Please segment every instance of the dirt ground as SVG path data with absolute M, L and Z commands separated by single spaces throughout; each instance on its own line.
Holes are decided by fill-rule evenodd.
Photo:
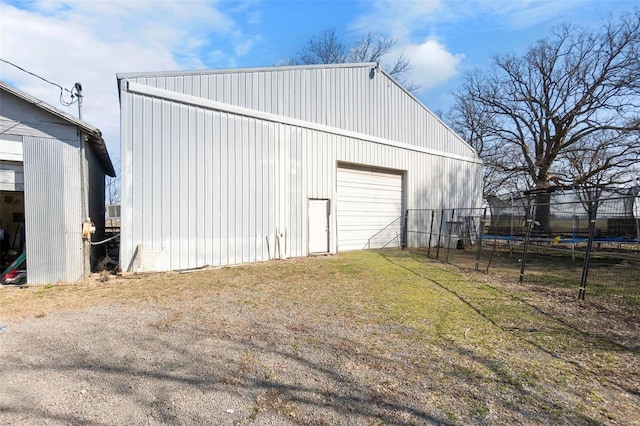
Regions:
M 638 382 L 638 324 L 633 324 L 613 351 L 624 352 L 622 359 L 613 359 L 611 365 L 632 363 L 620 384 L 609 379 L 614 374 L 594 372 L 592 363 L 582 377 L 573 377 L 581 367 L 570 355 L 535 347 L 539 341 L 502 337 L 505 328 L 484 308 L 480 317 L 469 296 L 452 295 L 406 263 L 393 264 L 366 254 L 348 257 L 301 259 L 182 274 L 156 274 L 137 279 L 113 279 L 109 282 L 0 289 L 0 424 L 29 425 L 247 424 L 264 425 L 309 424 L 639 424 L 640 386 Z M 415 294 L 392 281 L 418 287 L 432 304 L 434 295 L 442 294 L 442 302 L 430 305 L 429 310 L 467 309 L 474 316 L 466 326 L 411 314 L 415 306 L 406 302 Z M 559 362 L 571 371 L 560 377 L 526 377 L 530 367 Z M 405 302 L 376 293 L 397 285 L 395 293 L 407 291 Z M 520 357 L 522 366 L 502 362 L 501 350 Z M 441 331 L 433 339 L 422 336 L 426 326 Z M 367 287 L 367 280 L 374 281 L 382 276 L 380 287 Z M 487 332 L 473 324 L 487 321 Z M 496 341 L 473 340 L 485 334 Z M 607 359 L 602 360 L 600 368 L 607 370 Z M 580 400 L 585 407 L 569 407 Z M 551 383 L 542 388 L 535 381 Z M 381 261 L 386 263 L 377 270 L 375 264 Z

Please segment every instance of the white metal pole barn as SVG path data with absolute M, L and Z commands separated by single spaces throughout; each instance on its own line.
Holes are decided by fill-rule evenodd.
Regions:
M 124 270 L 158 271 L 243 263 L 400 244 L 404 209 L 477 207 L 481 206 L 482 164 L 476 152 L 384 71 L 374 73 L 377 63 L 348 64 L 151 73 L 118 74 L 121 108 L 122 209 L 121 226 L 121 265 Z M 419 236 L 409 236 L 408 246 L 420 244 Z

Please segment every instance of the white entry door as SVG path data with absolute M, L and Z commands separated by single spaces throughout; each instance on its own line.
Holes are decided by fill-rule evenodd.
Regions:
M 309 253 L 325 253 L 329 251 L 329 227 L 328 214 L 329 200 L 323 199 L 309 199 Z

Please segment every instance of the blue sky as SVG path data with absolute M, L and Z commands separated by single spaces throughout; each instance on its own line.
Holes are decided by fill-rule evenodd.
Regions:
M 374 0 L 310 1 L 260 0 L 230 1 L 108 0 L 58 1 L 51 0 L 17 1 L 0 0 L 0 57 L 69 89 L 79 80 L 84 89 L 83 117 L 88 123 L 101 129 L 112 157 L 119 158 L 119 108 L 115 74 L 128 72 L 272 66 L 294 56 L 309 38 L 331 27 L 348 43 L 372 30 L 397 40 L 395 55 L 404 53 L 415 67 L 407 79 L 423 87 L 414 94 L 433 111 L 446 111 L 451 105 L 451 91 L 457 88 L 465 71 L 488 67 L 492 55 L 498 53 L 519 53 L 536 40 L 546 36 L 554 25 L 563 24 L 596 25 L 609 15 L 614 17 L 639 5 L 638 0 L 447 0 L 399 1 Z M 78 107 L 63 107 L 58 101 L 59 89 L 0 61 L 0 79 L 76 116 Z

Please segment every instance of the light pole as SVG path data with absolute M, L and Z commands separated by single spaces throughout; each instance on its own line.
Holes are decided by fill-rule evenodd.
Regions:
M 83 280 L 87 281 L 91 271 L 90 257 L 91 255 L 91 231 L 92 225 L 89 212 L 88 191 L 88 172 L 86 168 L 85 135 L 83 131 L 79 129 L 80 154 L 80 158 L 81 200 L 83 221 L 82 228 L 83 250 Z M 82 109 L 83 96 L 82 91 L 82 85 L 77 81 L 74 86 L 75 94 L 77 98 L 78 110 L 78 117 L 81 122 L 83 120 Z

